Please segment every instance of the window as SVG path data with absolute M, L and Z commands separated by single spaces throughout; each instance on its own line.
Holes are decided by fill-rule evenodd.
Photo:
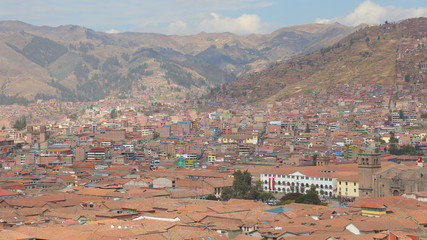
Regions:
M 355 194 L 356 193 L 356 189 L 354 189 Z
M 348 184 L 348 182 L 346 182 L 346 187 Z

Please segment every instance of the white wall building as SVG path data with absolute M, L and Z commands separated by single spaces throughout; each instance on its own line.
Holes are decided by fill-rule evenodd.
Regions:
M 283 193 L 306 193 L 310 189 L 311 185 L 316 186 L 316 189 L 319 194 L 322 189 L 325 196 L 331 197 L 336 187 L 336 178 L 331 176 L 331 171 L 326 171 L 312 172 L 304 174 L 303 168 L 301 171 L 297 170 L 292 170 L 289 172 L 285 170 L 280 174 L 276 173 L 261 173 L 260 178 L 262 185 L 264 191 L 269 191 Z

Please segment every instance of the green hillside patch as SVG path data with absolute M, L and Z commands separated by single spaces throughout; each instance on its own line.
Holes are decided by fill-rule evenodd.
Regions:
M 176 83 L 180 85 L 184 87 L 189 88 L 196 82 L 192 79 L 192 77 L 191 73 L 187 72 L 182 69 L 177 65 L 172 63 L 162 63 L 161 67 L 167 71 L 165 75 L 167 79 Z
M 41 66 L 46 67 L 53 62 L 63 55 L 67 52 L 67 48 L 64 46 L 53 41 L 49 39 L 37 36 L 34 36 L 29 44 L 26 45 L 22 50 L 22 54 L 30 60 Z
M 82 62 L 82 58 L 77 54 L 72 52 L 68 52 L 59 58 L 48 67 L 49 74 L 55 79 L 58 81 L 61 81 L 66 78 L 71 74 L 72 74 L 76 67 L 78 63 Z

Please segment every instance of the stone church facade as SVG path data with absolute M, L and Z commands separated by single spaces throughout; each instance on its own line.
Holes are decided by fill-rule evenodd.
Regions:
M 386 169 L 381 166 L 381 159 L 380 154 L 373 149 L 366 149 L 358 158 L 359 184 L 359 196 L 363 198 L 389 196 L 398 196 L 407 193 L 414 193 L 427 191 L 427 167 L 413 166 L 410 167 L 403 165 L 388 166 Z

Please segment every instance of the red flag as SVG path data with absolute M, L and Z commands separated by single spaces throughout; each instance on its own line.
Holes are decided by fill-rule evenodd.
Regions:
M 272 189 L 275 190 L 275 178 L 272 178 Z
M 271 178 L 269 178 L 269 186 L 268 187 L 270 191 L 271 189 Z

